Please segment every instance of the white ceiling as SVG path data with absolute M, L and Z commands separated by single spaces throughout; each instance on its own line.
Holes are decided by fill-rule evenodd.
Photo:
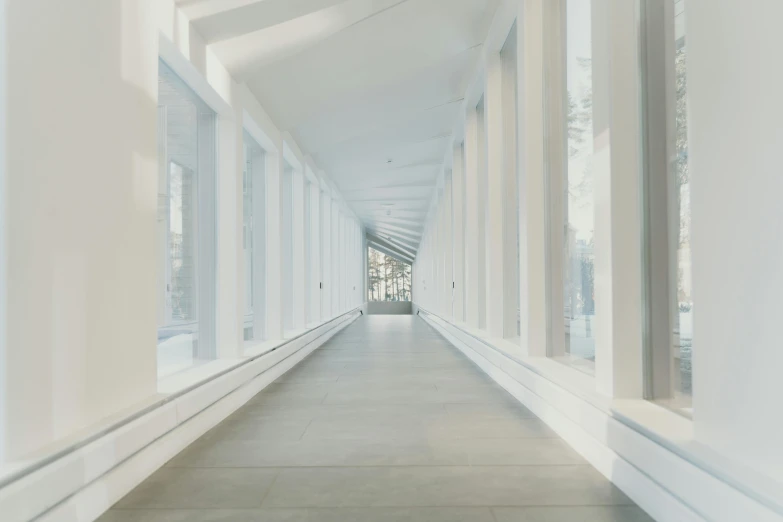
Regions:
M 238 82 L 246 82 L 281 130 L 287 130 L 339 187 L 343 196 L 370 231 L 415 255 L 433 190 L 465 92 L 499 0 L 175 0 Z

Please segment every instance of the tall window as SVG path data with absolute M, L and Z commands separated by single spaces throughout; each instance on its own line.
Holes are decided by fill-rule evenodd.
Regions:
M 368 300 L 373 301 L 411 301 L 411 265 L 372 248 L 368 246 Z
M 674 64 L 674 99 L 675 111 L 674 164 L 672 168 L 674 179 L 674 199 L 676 207 L 673 211 L 675 229 L 672 236 L 676 241 L 676 256 L 674 260 L 675 290 L 672 336 L 675 395 L 680 397 L 680 405 L 686 408 L 690 406 L 692 391 L 692 338 L 693 326 L 692 317 L 693 305 L 691 289 L 691 228 L 690 179 L 688 161 L 687 86 L 685 19 L 685 0 L 674 0 L 674 29 L 675 47 Z
M 517 80 L 517 28 L 514 24 L 500 53 L 502 69 L 502 104 L 503 108 L 504 172 L 503 180 L 504 194 L 504 277 L 505 283 L 504 294 L 504 337 L 509 338 L 518 343 L 521 334 L 519 270 L 520 265 L 519 230 L 519 205 L 517 171 Z
M 647 308 L 645 346 L 646 396 L 676 410 L 689 412 L 692 401 L 692 322 L 693 304 L 691 290 L 691 228 L 690 177 L 688 156 L 687 86 L 685 15 L 686 0 L 669 0 L 665 3 L 648 5 L 645 12 L 647 61 L 644 97 L 646 110 L 645 165 L 646 218 L 645 223 L 646 251 L 645 260 Z
M 265 282 L 265 188 L 264 151 L 247 132 L 244 132 L 243 195 L 243 241 L 245 284 L 244 299 L 245 305 L 244 340 L 263 339 Z
M 216 242 L 215 114 L 162 60 L 159 64 L 158 128 L 159 190 L 157 229 L 158 255 L 158 376 L 165 376 L 215 356 Z
M 305 177 L 304 188 L 304 196 L 303 200 L 304 204 L 304 275 L 305 283 L 304 287 L 305 319 L 305 325 L 309 324 L 312 320 L 311 315 L 311 294 L 312 290 L 311 285 L 311 230 L 310 225 L 311 213 L 310 192 L 311 182 Z
M 591 2 L 583 0 L 566 0 L 566 97 L 567 161 L 563 186 L 563 259 L 563 291 L 565 330 L 565 351 L 571 360 L 575 359 L 595 361 L 594 320 L 595 311 L 594 252 L 594 183 L 592 153 L 593 149 L 591 23 Z

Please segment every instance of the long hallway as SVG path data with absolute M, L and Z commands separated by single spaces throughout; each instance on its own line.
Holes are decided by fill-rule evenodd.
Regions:
M 308 521 L 529 522 L 639 522 L 651 520 L 639 508 L 564 443 L 551 430 L 490 379 L 427 324 L 415 316 L 365 316 L 354 322 L 136 488 L 101 518 L 102 522 Z

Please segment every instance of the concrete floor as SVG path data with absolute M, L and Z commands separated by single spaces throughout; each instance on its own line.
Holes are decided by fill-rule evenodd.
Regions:
M 366 522 L 648 522 L 652 520 L 536 418 L 424 322 L 415 316 L 365 316 L 358 320 L 151 476 L 104 515 L 100 522 L 241 522 Z

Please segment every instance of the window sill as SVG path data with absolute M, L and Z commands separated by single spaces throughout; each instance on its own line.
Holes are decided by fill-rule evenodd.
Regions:
M 218 374 L 232 369 L 238 366 L 242 363 L 242 359 L 235 359 L 217 359 L 202 363 L 196 366 L 162 378 L 158 382 L 158 394 L 169 395 L 183 391 Z

